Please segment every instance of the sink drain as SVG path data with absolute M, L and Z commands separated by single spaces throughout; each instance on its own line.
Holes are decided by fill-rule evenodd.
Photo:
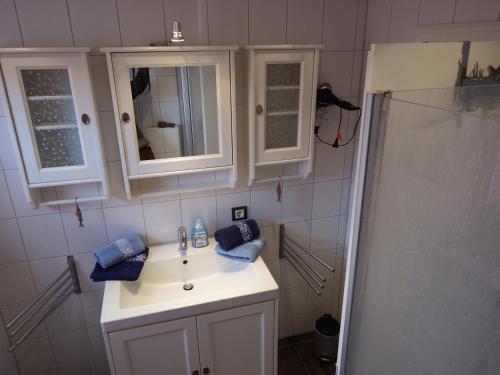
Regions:
M 183 285 L 183 289 L 187 291 L 192 290 L 194 287 L 195 286 L 191 283 L 187 283 Z

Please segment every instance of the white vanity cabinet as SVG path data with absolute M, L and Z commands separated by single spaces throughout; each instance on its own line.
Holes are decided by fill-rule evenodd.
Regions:
M 275 370 L 275 301 L 270 301 L 247 306 L 230 309 L 178 320 L 109 333 L 109 351 L 111 355 L 110 364 L 116 375 L 139 375 L 143 374 L 154 375 L 166 374 L 185 375 L 211 374 L 220 375 L 273 375 Z
M 249 46 L 249 110 L 250 186 L 258 180 L 258 168 L 263 167 L 283 164 L 298 163 L 298 168 L 295 177 L 301 176 L 305 178 L 311 170 L 311 164 L 313 152 L 316 91 L 320 45 L 304 45 L 300 46 L 286 45 L 284 46 Z
M 94 103 L 87 61 L 87 48 L 51 49 L 5 48 L 0 50 L 0 61 L 6 93 L 3 103 L 10 115 L 10 120 L 12 141 L 18 154 L 18 162 L 28 193 L 28 200 L 31 201 L 31 189 L 62 185 L 100 182 L 105 185 L 105 170 L 97 114 Z
M 236 177 L 235 121 L 234 84 L 234 50 L 238 47 L 224 46 L 189 47 L 185 46 L 141 47 L 105 48 L 101 49 L 107 56 L 110 79 L 114 100 L 116 124 L 127 195 L 144 197 L 154 194 L 158 195 L 234 186 Z M 201 173 L 205 175 L 197 186 L 196 175 Z M 157 179 L 174 177 L 162 185 L 162 181 Z M 139 189 L 134 190 L 133 181 L 138 181 Z M 207 173 L 213 173 L 213 181 L 206 177 Z M 215 172 L 219 172 L 218 177 L 226 174 L 225 178 L 215 178 Z M 145 186 L 157 188 L 148 190 Z

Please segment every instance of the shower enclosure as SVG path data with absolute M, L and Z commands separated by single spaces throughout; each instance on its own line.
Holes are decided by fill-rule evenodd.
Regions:
M 361 131 L 357 164 L 357 180 L 354 190 L 347 277 L 340 347 L 339 373 L 351 375 L 405 375 L 430 374 L 443 375 L 500 374 L 500 85 L 480 87 L 403 91 L 368 96 L 366 109 L 370 111 Z

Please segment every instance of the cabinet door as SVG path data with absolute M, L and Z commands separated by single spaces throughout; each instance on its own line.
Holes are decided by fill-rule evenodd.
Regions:
M 199 370 L 199 361 L 195 318 L 189 318 L 170 322 L 141 327 L 109 334 L 114 366 L 116 375 L 163 375 L 167 374 L 184 375 L 191 375 L 194 370 Z
M 54 55 L 3 57 L 1 63 L 14 121 L 29 183 L 32 184 L 95 178 L 99 177 L 95 137 L 97 137 L 96 118 L 85 55 L 77 54 L 52 54 Z
M 272 51 L 257 51 L 255 60 L 256 68 L 255 80 L 256 141 L 257 145 L 256 164 L 276 161 L 305 158 L 309 156 L 309 145 L 312 122 L 311 123 L 314 64 L 314 51 Z
M 249 306 L 218 312 L 197 317 L 198 335 L 201 367 L 204 374 L 227 375 L 273 375 L 274 339 L 274 302 L 266 302 Z
M 228 51 L 200 52 L 113 53 L 112 61 L 121 127 L 121 137 L 123 142 L 129 176 L 135 176 L 232 165 L 232 133 L 230 56 Z

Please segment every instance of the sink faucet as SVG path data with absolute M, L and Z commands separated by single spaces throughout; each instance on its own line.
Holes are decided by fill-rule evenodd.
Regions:
M 178 229 L 179 251 L 180 250 L 187 250 L 188 245 L 187 244 L 187 232 L 185 227 L 184 226 L 180 226 Z

